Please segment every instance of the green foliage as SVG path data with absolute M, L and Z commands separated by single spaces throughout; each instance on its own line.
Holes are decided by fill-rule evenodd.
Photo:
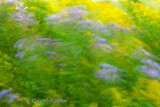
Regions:
M 11 107 L 15 107 L 19 105 L 22 107 L 101 107 L 160 107 L 160 95 L 159 91 L 160 87 L 159 79 L 159 75 L 153 72 L 146 71 L 146 75 L 140 67 L 144 64 L 144 59 L 149 59 L 155 61 L 152 66 L 150 61 L 150 68 L 160 70 L 159 60 L 160 52 L 159 48 L 160 44 L 160 31 L 158 30 L 160 25 L 159 20 L 160 12 L 148 7 L 137 0 L 117 2 L 121 4 L 117 7 L 109 1 L 105 2 L 79 1 L 67 0 L 21 0 L 19 4 L 15 5 L 7 2 L 0 3 L 0 84 L 0 91 L 7 89 L 11 89 L 15 93 L 20 94 L 20 97 L 13 101 L 9 106 Z M 69 100 L 65 103 L 32 102 L 33 99 L 48 99 L 46 98 L 60 99 L 59 98 L 67 99 Z M 20 12 L 25 14 L 20 21 L 18 20 L 14 20 L 14 16 L 19 10 L 17 9 L 19 5 L 23 7 L 20 8 L 29 7 Z M 7 96 L 0 99 L 0 106 L 8 106 L 8 98 Z M 75 12 L 67 13 L 67 9 L 78 9 L 73 6 L 82 4 L 80 8 L 86 8 Z M 61 16 L 60 18 L 56 19 L 52 16 L 54 24 L 50 22 L 46 19 L 52 14 Z M 96 72 L 105 71 L 108 75 L 110 72 L 114 74 L 109 77 L 104 74 L 100 75 Z M 79 23 L 82 21 L 90 21 L 91 25 L 83 23 L 82 27 Z M 81 18 L 81 12 L 90 13 Z M 26 21 L 31 21 L 32 23 L 24 25 Z M 80 14 L 80 18 L 75 18 L 76 14 Z M 33 14 L 30 16 L 25 15 L 30 13 Z M 101 42 L 96 42 L 98 38 Z M 87 7 L 83 7 L 84 3 Z M 153 15 L 158 15 L 155 17 L 151 16 Z M 36 20 L 34 25 L 34 22 L 32 19 Z M 111 81 L 107 79 L 111 77 Z M 158 78 L 153 77 L 158 75 Z M 69 15 L 73 13 L 74 15 Z

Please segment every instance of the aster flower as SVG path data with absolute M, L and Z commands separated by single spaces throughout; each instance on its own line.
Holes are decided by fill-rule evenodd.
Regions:
M 10 92 L 11 94 L 11 90 L 4 90 L 0 92 L 0 99 L 9 94 Z
M 113 51 L 113 49 L 110 45 L 103 43 L 98 43 L 97 46 L 106 51 L 109 52 Z
M 116 24 L 118 23 L 111 22 L 110 21 L 109 26 L 115 30 L 116 32 L 117 30 L 124 31 L 130 31 L 130 28 L 126 27 L 127 26 Z
M 62 11 L 62 13 L 66 13 L 70 15 L 74 15 L 72 16 L 76 15 L 74 16 L 78 15 L 82 15 L 82 16 L 88 13 L 88 12 L 84 10 L 86 7 L 85 5 L 78 5 L 80 6 L 76 6 L 69 8 L 67 8 Z
M 45 43 L 49 44 L 54 43 L 54 44 L 58 42 L 59 41 L 49 38 L 39 38 L 38 41 L 40 43 Z
M 95 37 L 98 37 L 99 35 L 95 33 L 90 34 Z
M 107 41 L 107 39 L 105 38 L 98 37 L 100 38 L 95 38 L 96 42 L 101 43 L 103 43 Z
M 13 5 L 19 3 L 15 0 L 6 0 L 6 2 Z
M 132 24 L 131 29 L 136 30 L 137 30 L 137 27 L 133 25 Z
M 142 61 L 142 62 L 150 66 L 151 67 L 155 68 L 159 70 L 160 70 L 160 64 L 157 64 L 159 63 L 152 61 L 154 60 L 149 59 L 145 60 L 144 58 Z
M 8 96 L 7 94 L 8 102 L 9 104 L 19 97 L 19 94 L 9 94 Z
M 73 19 L 80 19 L 84 18 L 87 14 L 89 12 L 83 11 L 77 11 L 79 12 L 72 13 L 71 16 Z
M 113 27 L 119 29 L 120 29 L 120 26 L 116 23 L 112 22 L 108 23 Z
M 48 51 L 47 50 L 46 55 L 53 55 L 57 53 L 53 51 L 52 51 Z
M 63 18 L 63 15 L 58 13 L 59 14 L 54 14 L 47 17 L 45 19 L 50 22 L 55 22 Z
M 145 74 L 153 78 L 155 77 L 159 77 L 160 75 L 159 76 L 160 69 L 160 65 L 158 63 L 153 61 L 154 60 L 148 59 L 142 59 L 141 62 L 142 62 L 146 65 L 140 66 L 142 71 L 145 73 L 147 73 Z
M 86 7 L 86 5 L 77 5 L 79 6 L 75 6 L 70 8 L 66 8 L 65 11 L 69 13 L 74 13 L 75 11 L 84 10 Z
M 23 58 L 26 52 L 22 51 L 20 51 L 16 53 L 15 57 L 18 58 Z
M 52 51 L 48 51 L 45 53 L 48 57 L 49 55 L 49 57 L 51 60 L 56 53 L 57 55 L 57 52 Z
M 112 66 L 109 64 L 105 63 L 101 63 L 98 65 L 102 68 L 110 68 Z
M 14 48 L 21 49 L 26 41 L 26 39 L 21 39 L 14 44 Z
M 98 71 L 96 76 L 101 79 L 108 79 L 108 77 L 107 72 L 99 71 Z
M 61 20 L 60 19 L 59 23 L 66 23 L 73 22 L 73 19 L 71 18 L 65 18 Z
M 94 21 L 92 20 L 81 20 L 77 22 L 77 24 L 84 28 L 84 27 L 88 27 L 94 24 Z
M 148 71 L 149 67 L 144 65 L 142 67 L 141 65 L 141 70 L 144 72 Z
M 154 78 L 155 77 L 159 77 L 160 75 L 159 76 L 159 71 L 155 69 L 149 69 L 147 72 L 147 73 L 149 76 Z
M 83 10 L 84 6 L 74 6 L 76 7 L 66 8 L 65 8 L 60 12 L 56 14 L 51 15 L 45 18 L 45 19 L 48 23 L 49 24 L 58 24 L 65 23 L 68 22 L 66 23 L 70 22 L 74 22 L 74 20 L 79 21 L 77 20 L 81 19 L 88 14 L 88 12 Z
M 73 7 L 64 9 L 64 11 L 62 11 L 62 13 L 70 15 L 72 18 L 77 19 L 83 18 L 84 16 L 88 14 L 88 12 L 84 10 L 84 7 L 82 6 L 75 6 Z
M 96 25 L 91 26 L 91 29 L 93 29 L 97 31 L 99 31 L 103 33 L 107 33 L 109 31 L 107 30 L 108 26 L 106 25 L 98 25 L 94 24 Z
M 35 25 L 36 23 L 35 18 L 34 20 L 34 15 L 30 13 L 20 12 L 15 12 L 14 15 L 13 20 L 18 21 L 21 26 L 25 25 L 29 26 L 27 25 Z
M 121 71 L 119 69 L 109 64 L 105 63 L 102 63 L 98 65 L 101 67 L 101 68 L 102 69 L 96 72 L 96 77 L 101 79 L 112 80 L 116 81 L 117 80 L 121 77 L 118 76 L 118 71 Z

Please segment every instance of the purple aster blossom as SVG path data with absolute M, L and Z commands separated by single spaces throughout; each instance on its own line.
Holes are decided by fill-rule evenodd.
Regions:
M 40 44 L 47 45 L 48 46 L 57 45 L 58 44 L 58 40 L 55 40 L 51 38 L 39 38 L 37 42 Z
M 98 71 L 96 74 L 97 77 L 101 79 L 105 79 L 103 78 L 107 79 L 108 77 L 109 76 L 105 74 L 108 74 L 106 72 Z
M 151 67 L 155 68 L 159 70 L 160 70 L 160 64 L 159 64 L 156 62 L 150 59 L 144 60 L 143 58 L 142 62 L 150 66 Z
M 92 20 L 81 20 L 80 22 L 79 20 L 77 24 L 81 26 L 82 27 L 88 27 L 94 24 L 95 22 Z
M 92 36 L 98 37 L 100 35 L 93 33 L 92 32 Z
M 67 65 L 65 63 L 61 63 L 56 66 L 60 67 L 65 67 Z
M 155 62 L 155 66 L 160 72 L 160 64 L 156 63 Z
M 8 102 L 9 104 L 15 100 L 19 97 L 19 94 L 9 94 L 8 96 L 7 94 Z
M 103 43 L 107 41 L 107 39 L 105 38 L 98 37 L 100 38 L 95 38 L 96 42 L 101 43 Z
M 83 9 L 85 9 L 85 7 L 83 6 L 75 6 L 73 7 L 64 9 L 64 11 L 62 13 L 64 12 L 65 15 L 66 13 L 72 16 L 78 16 L 82 17 L 87 14 L 89 13 Z
M 150 59 L 142 59 L 142 61 L 140 61 L 151 66 L 152 68 L 154 64 L 154 62 Z
M 109 52 L 113 51 L 113 49 L 110 45 L 103 43 L 99 43 L 96 45 L 107 52 Z
M 58 21 L 64 17 L 62 14 L 56 13 L 58 14 L 54 14 L 49 16 L 44 19 L 47 20 L 48 24 L 57 24 L 58 22 L 56 21 Z
M 120 78 L 117 73 L 119 72 L 117 71 L 120 71 L 118 68 L 106 63 L 102 63 L 98 65 L 101 67 L 101 68 L 102 69 L 96 72 L 96 77 L 102 79 L 111 80 L 115 80 L 115 81 L 119 78 Z
M 117 30 L 120 31 L 118 30 L 123 31 L 130 31 L 130 28 L 126 27 L 127 26 L 116 24 L 118 23 L 111 22 L 110 21 L 109 26 L 115 30 L 116 32 Z
M 76 6 L 69 8 L 64 9 L 64 12 L 67 13 L 71 14 L 74 13 L 78 11 L 84 10 L 86 7 L 86 5 L 78 5 L 80 6 Z
M 147 72 L 149 68 L 148 67 L 148 66 L 143 65 L 142 67 L 141 65 L 141 69 L 143 72 Z
M 110 25 L 115 28 L 120 29 L 120 27 L 117 23 L 111 22 L 110 21 Z
M 76 11 L 72 13 L 70 13 L 70 14 L 73 19 L 81 19 L 85 17 L 88 13 L 87 11 L 83 11 L 79 10 L 80 11 Z
M 20 51 L 16 53 L 15 57 L 18 58 L 23 58 L 25 54 L 25 52 L 24 51 Z
M 107 33 L 109 31 L 107 30 L 108 26 L 106 25 L 94 25 L 90 28 L 93 29 L 97 31 L 99 31 L 103 33 Z
M 14 48 L 21 49 L 26 41 L 26 39 L 21 39 L 14 44 Z
M 136 30 L 137 30 L 137 27 L 133 25 L 132 24 L 131 29 Z
M 7 3 L 12 4 L 12 5 L 17 4 L 17 1 L 15 0 L 6 0 Z
M 48 51 L 47 50 L 46 55 L 55 55 L 57 53 L 53 51 Z
M 104 63 L 100 63 L 99 66 L 103 68 L 110 68 L 112 66 L 110 64 Z
M 10 92 L 11 94 L 11 90 L 4 90 L 0 92 L 0 99 L 9 94 Z
M 118 78 L 120 76 L 117 75 L 117 71 L 114 70 L 116 69 L 108 69 L 110 70 L 106 69 L 102 69 L 102 70 L 96 72 L 96 76 L 97 78 L 109 80 Z
M 50 43 L 52 42 L 56 42 L 58 41 L 50 38 L 39 38 L 38 41 L 41 42 L 46 42 Z
M 73 22 L 73 19 L 69 18 L 65 18 L 61 20 L 60 19 L 59 23 L 66 23 Z
M 35 18 L 34 20 L 34 15 L 30 13 L 17 12 L 13 15 L 15 15 L 15 17 L 13 17 L 13 20 L 17 21 L 22 22 L 26 25 L 35 25 L 36 23 Z M 22 23 L 22 25 L 23 25 L 23 24 Z
M 45 53 L 48 57 L 49 55 L 49 57 L 51 60 L 56 53 L 57 55 L 57 52 L 52 51 L 48 51 Z
M 148 57 L 152 58 L 153 56 L 141 46 L 137 47 L 141 50 L 142 54 Z
M 160 75 L 159 76 L 159 71 L 155 69 L 149 69 L 147 73 L 150 77 L 154 78 L 155 77 L 159 77 Z
M 55 21 L 62 18 L 64 16 L 61 14 L 54 14 L 45 18 L 47 19 L 45 20 L 55 20 Z
M 51 15 L 45 18 L 46 21 L 50 24 L 57 24 L 69 22 L 83 18 L 88 12 L 83 10 L 83 6 L 77 6 L 70 8 L 66 8 L 64 9 L 60 12 L 56 14 Z

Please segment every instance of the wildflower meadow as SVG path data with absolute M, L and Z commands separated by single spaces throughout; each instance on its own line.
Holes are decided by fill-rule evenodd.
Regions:
M 0 107 L 160 107 L 160 0 L 0 0 Z

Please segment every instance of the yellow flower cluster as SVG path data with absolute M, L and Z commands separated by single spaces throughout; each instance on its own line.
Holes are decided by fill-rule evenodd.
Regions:
M 7 60 L 10 58 L 8 56 L 0 52 L 0 57 L 1 55 L 0 62 L 0 66 L 1 64 L 0 69 L 1 71 L 6 70 L 10 70 L 12 67 L 11 62 L 10 64 Z
M 133 23 L 129 18 L 127 14 L 127 13 L 124 12 L 123 9 L 116 7 L 111 4 L 107 3 L 98 3 L 95 5 L 96 9 L 97 7 L 99 11 L 98 12 L 97 19 L 100 19 L 103 23 L 107 23 L 111 21 L 116 23 L 120 25 L 124 25 L 129 26 L 133 24 Z
M 143 78 L 144 79 L 140 79 L 137 83 L 135 89 L 134 87 L 133 96 L 138 100 L 144 100 L 144 99 L 151 103 L 153 103 L 159 106 L 160 106 L 160 90 L 159 92 L 160 87 L 160 83 L 158 81 L 154 80 L 147 79 Z
M 48 5 L 50 8 L 51 9 L 55 12 L 55 11 L 59 11 L 61 8 L 66 7 L 71 7 L 77 5 L 86 5 L 88 11 L 89 10 L 91 13 L 89 14 L 91 14 L 99 20 L 103 22 L 103 23 L 107 23 L 111 21 L 119 24 L 122 25 L 130 26 L 133 25 L 133 22 L 130 20 L 128 14 L 123 11 L 124 10 L 115 6 L 110 2 L 102 2 L 104 3 L 98 2 L 96 3 L 91 0 L 76 0 L 78 1 L 70 0 L 48 0 Z M 93 15 L 92 13 L 93 12 Z
M 88 6 L 88 5 L 93 4 L 93 1 L 91 0 L 75 0 L 77 1 L 73 0 L 57 0 L 58 2 L 57 3 L 62 7 L 66 7 L 71 6 L 84 4 Z
M 156 23 L 158 19 L 159 21 L 160 17 L 160 12 L 156 10 L 150 8 L 143 4 L 139 3 L 132 3 L 133 9 L 133 14 L 135 14 L 137 18 L 141 19 L 142 18 L 146 18 L 150 20 L 152 24 L 153 23 Z
M 127 107 L 125 106 L 128 105 L 130 100 L 129 99 L 125 99 L 127 98 L 126 95 L 127 95 L 126 92 L 114 87 L 110 88 L 109 88 L 103 91 L 102 94 L 108 98 L 111 99 L 112 105 L 112 106 L 117 107 L 122 107 L 123 104 L 123 107 Z
M 116 52 L 116 53 L 114 54 L 119 56 L 120 54 L 124 55 L 128 55 L 131 56 L 134 52 L 138 51 L 140 47 L 143 47 L 149 49 L 148 45 L 147 45 L 141 41 L 131 36 L 132 37 L 125 37 L 121 39 L 118 39 L 116 38 L 112 40 L 112 45 L 116 44 L 118 44 L 113 47 Z

